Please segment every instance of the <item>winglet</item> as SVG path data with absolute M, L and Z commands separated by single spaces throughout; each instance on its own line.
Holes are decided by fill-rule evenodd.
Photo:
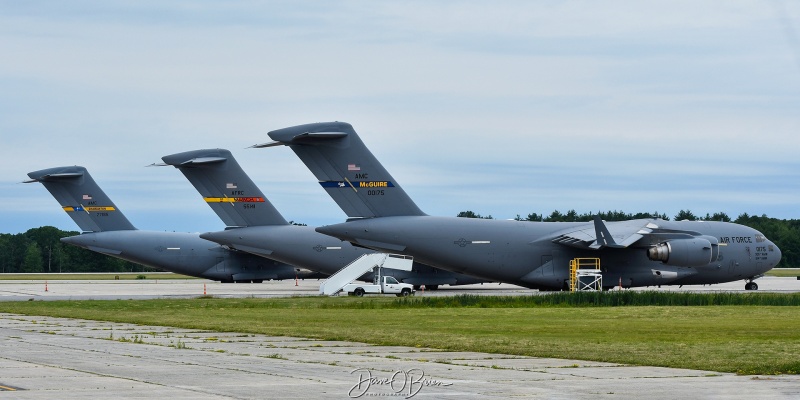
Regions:
M 622 247 L 617 245 L 614 240 L 609 231 L 602 220 L 598 214 L 594 218 L 594 223 L 596 235 L 596 244 L 590 247 Z

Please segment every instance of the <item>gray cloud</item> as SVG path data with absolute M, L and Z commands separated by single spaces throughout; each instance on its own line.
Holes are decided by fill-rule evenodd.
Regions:
M 3 136 L 0 170 L 3 231 L 16 232 L 45 224 L 77 229 L 42 186 L 17 184 L 29 171 L 61 165 L 84 165 L 138 228 L 192 231 L 217 230 L 222 225 L 176 170 L 141 168 L 169 153 L 208 147 L 228 147 L 287 218 L 316 225 L 341 221 L 344 217 L 289 149 L 242 150 L 247 145 L 267 141 L 266 131 L 291 125 L 324 120 L 347 120 L 428 214 L 449 215 L 468 209 L 502 218 L 561 210 L 660 211 L 672 215 L 687 207 L 698 214 L 720 211 L 796 218 L 798 121 L 800 79 L 792 50 L 786 43 L 786 27 L 800 25 L 800 6 L 786 2 L 777 16 L 773 5 L 748 2 L 498 2 L 401 2 L 80 2 L 7 2 L 0 6 L 0 85 L 0 130 Z

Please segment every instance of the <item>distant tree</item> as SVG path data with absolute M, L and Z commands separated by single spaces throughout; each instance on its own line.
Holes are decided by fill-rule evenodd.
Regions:
M 300 226 L 307 226 L 307 224 L 296 222 L 292 220 L 293 221 L 289 221 L 290 226 L 291 225 Z
M 76 232 L 68 232 L 62 231 L 57 228 L 50 226 L 45 226 L 37 228 L 30 229 L 23 234 L 31 240 L 37 243 L 42 250 L 50 246 L 52 246 L 60 242 L 60 239 L 66 235 L 73 235 L 78 233 Z
M 621 211 L 613 210 L 615 211 L 600 212 L 599 210 L 597 214 L 601 219 L 605 221 L 622 221 L 626 220 L 633 219 L 631 214 L 628 214 Z
M 741 223 L 739 224 L 743 223 L 739 221 L 745 221 L 749 219 L 750 217 L 747 212 L 744 213 L 739 215 L 735 221 L 737 223 Z
M 486 216 L 485 217 L 472 211 L 462 211 L 457 214 L 457 217 L 466 218 L 473 218 L 488 219 L 492 219 L 494 218 L 490 215 Z
M 17 273 L 22 271 L 22 267 L 26 253 L 27 248 L 30 242 L 23 234 L 7 235 L 6 238 L 4 252 L 0 258 L 7 262 L 4 263 L 4 272 L 11 273 Z
M 676 221 L 686 220 L 695 221 L 699 219 L 689 210 L 680 210 L 679 212 L 674 218 L 675 222 Z
M 53 227 L 46 226 L 38 228 L 33 228 L 23 233 L 13 234 L 0 234 L 0 272 L 5 273 L 36 272 L 112 272 L 135 271 L 157 271 L 156 269 L 129 262 L 85 249 L 65 244 L 59 240 L 63 237 L 73 236 L 79 233 L 72 231 L 62 231 Z
M 543 221 L 544 217 L 543 216 L 536 213 L 529 213 L 525 219 L 525 220 L 529 221 L 533 221 L 538 222 Z
M 61 243 L 60 239 L 66 235 L 77 234 L 77 232 L 64 232 L 57 228 L 50 226 L 44 226 L 42 227 L 30 229 L 24 233 L 24 236 L 37 244 L 42 254 L 43 262 L 43 272 L 52 272 L 52 267 L 54 264 L 53 256 L 55 252 L 58 257 Z M 56 264 L 59 259 L 55 259 Z
M 543 219 L 546 222 L 562 222 L 564 217 L 564 216 L 560 211 L 556 210 L 554 210 L 549 216 Z
M 577 212 L 574 209 L 570 209 L 564 217 L 564 221 L 567 222 L 575 222 L 578 220 L 578 216 Z
M 11 267 L 10 263 L 11 259 L 9 256 L 11 252 L 10 249 L 11 243 L 10 245 L 12 235 L 8 234 L 0 234 L 0 272 L 4 273 L 8 271 Z
M 723 212 L 718 212 L 711 215 L 707 213 L 703 220 L 708 221 L 730 222 L 731 222 L 731 218 L 725 213 Z
M 660 219 L 668 221 L 671 219 L 664 213 L 659 214 L 656 210 L 656 212 L 650 213 L 637 213 L 632 215 L 632 219 Z
M 22 267 L 22 272 L 27 273 L 36 273 L 43 272 L 42 263 L 43 265 L 42 255 L 41 251 L 38 245 L 34 242 L 29 243 L 26 249 L 24 260 Z

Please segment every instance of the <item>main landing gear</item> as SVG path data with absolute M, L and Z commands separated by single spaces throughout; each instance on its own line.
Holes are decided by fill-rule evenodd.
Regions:
M 745 285 L 745 290 L 749 290 L 747 291 L 754 290 L 758 290 L 758 286 L 757 283 L 751 280 L 752 281 L 748 281 Z

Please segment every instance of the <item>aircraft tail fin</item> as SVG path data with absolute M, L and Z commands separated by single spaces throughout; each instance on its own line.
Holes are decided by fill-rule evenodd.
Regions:
M 228 227 L 260 226 L 267 225 L 287 225 L 288 223 L 269 201 L 236 161 L 230 151 L 223 149 L 203 149 L 174 154 L 162 157 L 165 163 L 179 169 L 197 190 L 212 209 Z
M 86 168 L 78 166 L 60 167 L 41 170 L 28 173 L 31 180 L 25 182 L 41 182 L 79 227 L 83 232 L 92 232 L 126 230 L 132 230 L 136 229 L 94 181 Z
M 277 142 L 253 147 L 266 147 L 283 144 L 289 146 L 299 157 L 317 178 L 322 186 L 346 214 L 351 218 L 368 218 L 372 217 L 425 215 L 412 200 L 363 143 L 351 125 L 343 122 L 329 122 L 301 125 L 272 131 L 267 134 Z

